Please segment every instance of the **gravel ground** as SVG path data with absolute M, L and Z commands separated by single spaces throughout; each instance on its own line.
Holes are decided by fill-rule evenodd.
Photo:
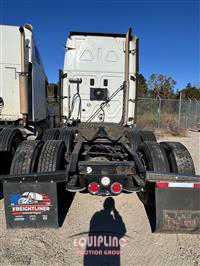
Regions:
M 116 211 L 109 213 L 102 211 L 105 198 L 91 196 L 87 194 L 76 193 L 73 201 L 62 226 L 59 230 L 49 229 L 44 229 L 6 230 L 4 214 L 3 200 L 0 201 L 1 214 L 0 257 L 0 265 L 87 265 L 169 265 L 200 265 L 200 251 L 199 247 L 200 235 L 172 234 L 152 234 L 149 222 L 144 208 L 136 194 L 122 194 L 114 198 L 115 206 Z M 76 251 L 82 248 L 73 247 L 73 239 L 76 237 L 68 238 L 72 235 L 95 229 L 107 229 L 114 231 L 117 222 L 117 227 L 121 233 L 132 237 L 131 238 L 125 237 L 127 241 L 126 247 L 122 248 L 124 253 L 120 256 L 86 256 L 84 259 L 83 255 L 76 255 Z M 195 162 L 197 173 L 200 174 L 200 133 L 190 132 L 188 137 L 180 138 L 172 137 L 162 138 L 162 140 L 177 140 L 183 143 L 190 151 Z M 87 236 L 87 234 L 82 234 L 81 236 Z

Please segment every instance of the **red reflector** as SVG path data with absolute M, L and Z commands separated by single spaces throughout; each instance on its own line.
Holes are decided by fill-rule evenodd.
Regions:
M 194 188 L 200 188 L 200 184 L 194 184 Z
M 167 188 L 168 186 L 168 182 L 156 182 L 156 187 L 161 188 Z
M 90 192 L 90 193 L 94 194 L 98 192 L 100 187 L 101 186 L 97 183 L 94 182 L 90 183 L 88 187 Z
M 122 187 L 121 184 L 117 183 L 113 183 L 111 187 L 111 189 L 114 194 L 118 194 L 122 191 Z

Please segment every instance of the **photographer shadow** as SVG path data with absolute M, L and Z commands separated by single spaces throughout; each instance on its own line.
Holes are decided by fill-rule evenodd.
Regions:
M 103 205 L 103 209 L 95 213 L 92 218 L 90 222 L 90 227 L 88 237 L 94 240 L 90 248 L 89 243 L 85 250 L 83 265 L 85 266 L 100 265 L 111 265 L 120 266 L 120 249 L 119 240 L 124 236 L 126 232 L 126 228 L 121 216 L 115 207 L 115 203 L 113 198 L 110 197 L 105 200 Z M 94 242 L 95 236 L 97 241 L 99 235 L 106 239 L 106 245 L 103 241 L 98 248 L 97 244 L 98 240 L 95 247 Z M 117 246 L 110 245 L 114 237 L 118 244 Z M 111 255 L 107 253 L 112 252 Z M 93 254 L 95 250 L 96 254 Z M 91 245 L 91 240 L 90 243 Z M 98 251 L 98 256 L 97 254 Z

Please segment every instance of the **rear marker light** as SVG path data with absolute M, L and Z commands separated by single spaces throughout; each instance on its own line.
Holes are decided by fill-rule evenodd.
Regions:
M 167 188 L 168 186 L 168 182 L 156 182 L 156 187 L 161 188 Z
M 100 189 L 100 185 L 98 183 L 94 182 L 93 182 L 89 184 L 88 189 L 91 194 L 95 194 L 98 193 L 99 189 Z
M 122 189 L 122 185 L 121 184 L 116 182 L 117 183 L 113 183 L 111 186 L 111 189 L 113 193 L 113 194 L 117 194 L 121 193 Z
M 200 184 L 194 184 L 194 188 L 200 188 Z

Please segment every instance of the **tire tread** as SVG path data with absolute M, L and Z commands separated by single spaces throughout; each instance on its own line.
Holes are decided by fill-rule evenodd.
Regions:
M 18 148 L 13 158 L 10 171 L 10 174 L 25 174 L 33 172 L 35 170 L 37 163 L 37 158 L 44 142 L 43 141 L 35 140 L 26 140 L 18 146 Z
M 49 172 L 59 170 L 60 161 L 63 160 L 65 151 L 65 145 L 63 141 L 61 140 L 49 140 L 47 141 L 46 141 L 42 149 L 39 159 L 37 172 Z

